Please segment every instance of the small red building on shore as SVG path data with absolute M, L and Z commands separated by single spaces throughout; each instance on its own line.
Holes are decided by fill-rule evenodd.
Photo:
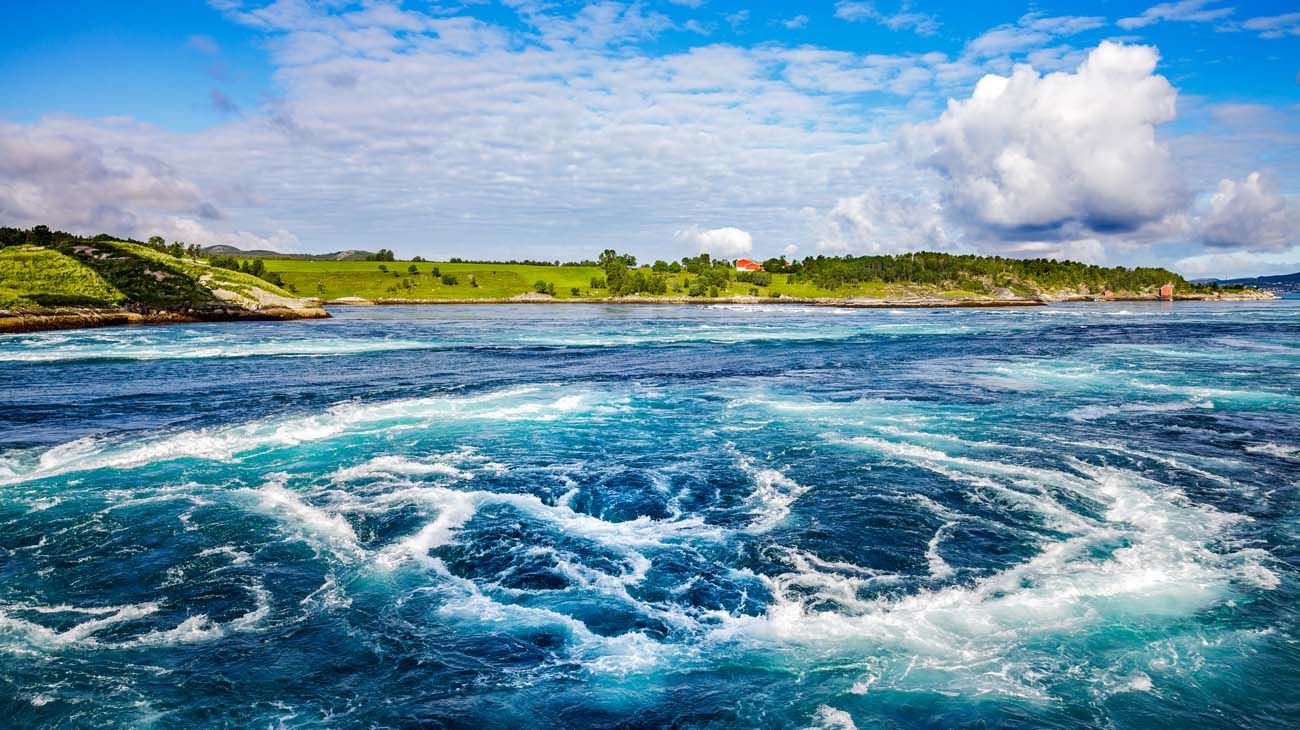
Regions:
M 1158 296 L 1160 300 L 1173 300 L 1174 292 L 1174 287 L 1172 283 L 1167 283 L 1160 288 Z
M 763 271 L 764 267 L 760 264 L 751 260 L 745 259 L 737 259 L 735 266 L 737 271 Z

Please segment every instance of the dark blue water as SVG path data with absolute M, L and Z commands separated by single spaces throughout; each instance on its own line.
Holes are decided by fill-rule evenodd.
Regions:
M 0 337 L 0 725 L 16 727 L 885 728 L 941 727 L 1264 728 L 1299 724 L 1300 301 L 1258 303 L 1069 305 L 1027 309 L 892 311 L 794 308 L 577 306 L 352 308 L 327 321 L 112 329 Z

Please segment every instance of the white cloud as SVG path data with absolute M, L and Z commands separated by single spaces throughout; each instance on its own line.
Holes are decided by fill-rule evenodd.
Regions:
M 987 31 L 968 43 L 965 51 L 978 57 L 988 57 L 1019 52 L 1041 46 L 1055 38 L 1072 35 L 1102 26 L 1105 20 L 1097 16 L 1044 16 L 1036 14 L 1029 14 L 1022 17 L 1017 23 L 1001 25 Z
M 1282 251 L 1300 244 L 1300 206 L 1277 193 L 1273 186 L 1258 172 L 1253 172 L 1241 182 L 1223 179 L 1209 201 L 1209 211 L 1201 222 L 1202 237 L 1207 246 L 1218 247 L 1244 248 L 1254 251 Z
M 1292 36 L 1300 36 L 1300 12 L 1293 12 L 1279 15 L 1251 18 L 1241 24 L 1244 29 L 1258 33 L 1262 38 L 1271 39 L 1277 39 Z
M 859 195 L 839 200 L 818 225 L 818 250 L 835 253 L 876 254 L 923 250 L 951 250 L 958 246 L 958 237 L 946 221 L 942 207 L 937 200 L 883 193 L 878 187 L 870 187 Z
M 153 235 L 200 244 L 240 242 L 254 247 L 293 250 L 299 241 L 283 229 L 267 239 L 245 231 L 221 231 L 223 214 L 203 193 L 199 185 L 157 157 L 120 142 L 105 144 L 95 140 L 92 130 L 74 122 L 55 119 L 27 127 L 0 123 L 0 217 L 9 225 L 25 227 L 44 224 L 82 234 L 108 233 L 143 239 Z
M 753 239 L 750 233 L 734 227 L 724 227 L 715 229 L 701 230 L 695 227 L 678 232 L 677 237 L 694 243 L 700 253 L 708 253 L 715 257 L 726 258 L 734 258 L 749 255 L 753 252 Z
M 1300 246 L 1276 252 L 1259 252 L 1239 251 L 1201 254 L 1180 259 L 1170 267 L 1187 277 L 1233 278 L 1283 274 L 1300 272 Z
M 805 28 L 809 23 L 809 16 L 801 14 L 781 21 L 781 25 L 790 30 L 795 30 Z
M 852 22 L 874 22 L 893 30 L 910 30 L 920 35 L 934 35 L 938 31 L 939 23 L 933 16 L 911 10 L 910 2 L 903 1 L 895 13 L 882 12 L 875 2 L 856 0 L 838 0 L 835 7 L 835 17 Z
M 1133 230 L 1175 212 L 1186 203 L 1181 182 L 1165 146 L 1156 139 L 1155 128 L 1175 118 L 1176 91 L 1163 77 L 1153 74 L 1158 58 L 1154 48 L 1103 42 L 1074 73 L 1039 74 L 1030 66 L 1017 66 L 1010 77 L 988 75 L 980 80 L 970 98 L 952 102 L 936 123 L 914 130 L 913 142 L 928 149 L 927 163 L 946 179 L 948 203 L 972 222 L 1011 237 L 1036 237 Z
M 1106 250 L 1101 241 L 1094 237 L 1069 241 L 1029 241 L 1012 244 L 1002 248 L 1000 252 L 1008 256 L 1019 258 L 1040 258 L 1075 261 L 1092 264 L 1102 264 L 1106 258 Z
M 1131 30 L 1148 26 L 1163 21 L 1198 22 L 1208 22 L 1222 19 L 1234 13 L 1234 7 L 1212 7 L 1218 5 L 1218 0 L 1179 0 L 1181 1 L 1163 3 L 1152 6 L 1139 15 L 1120 19 L 1117 24 L 1120 28 Z

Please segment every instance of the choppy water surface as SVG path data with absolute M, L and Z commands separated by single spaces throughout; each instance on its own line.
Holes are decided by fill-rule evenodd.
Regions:
M 1085 305 L 1027 309 L 898 311 L 724 307 L 457 307 L 342 309 L 330 321 L 112 329 L 0 337 L 0 704 L 7 726 L 530 727 L 1286 727 L 1300 722 L 1297 496 L 1300 464 L 1300 301 L 1252 304 Z

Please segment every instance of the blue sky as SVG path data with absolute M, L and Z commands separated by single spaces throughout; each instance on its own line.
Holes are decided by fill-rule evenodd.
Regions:
M 676 257 L 707 248 L 721 255 L 876 253 L 923 249 L 1066 257 L 1105 263 L 1170 265 L 1194 276 L 1300 270 L 1300 12 L 1291 3 L 1208 1 L 1067 3 L 897 1 L 774 3 L 691 0 L 628 2 L 306 2 L 302 0 L 179 2 L 6 4 L 0 11 L 0 225 L 47 223 L 67 229 L 307 251 L 389 247 L 404 255 L 583 258 L 611 245 L 648 258 Z

